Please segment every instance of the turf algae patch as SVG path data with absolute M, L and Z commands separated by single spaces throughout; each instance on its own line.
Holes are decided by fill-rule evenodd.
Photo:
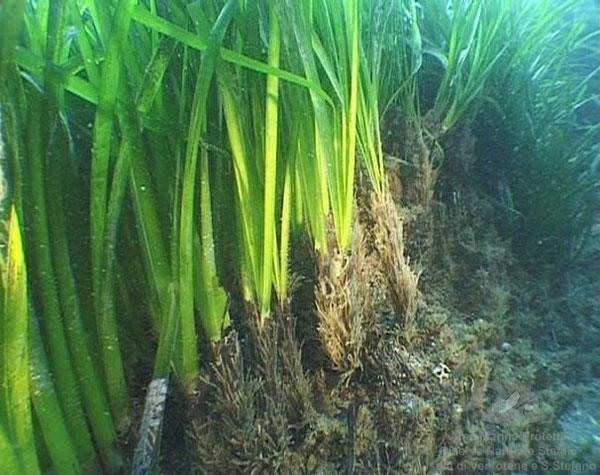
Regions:
M 316 265 L 305 265 L 307 279 L 298 278 L 295 294 L 310 297 L 310 289 L 314 289 L 314 303 L 300 303 L 292 297 L 291 313 L 282 313 L 262 330 L 253 325 L 230 334 L 217 349 L 212 364 L 201 385 L 190 431 L 197 471 L 205 473 L 429 473 L 438 465 L 456 463 L 466 444 L 470 399 L 486 393 L 489 364 L 482 352 L 490 337 L 487 325 L 457 326 L 455 310 L 447 308 L 441 295 L 433 291 L 423 295 L 419 288 L 419 273 L 412 268 L 403 241 L 402 209 L 390 201 L 385 209 L 358 209 L 359 220 L 350 254 L 331 255 L 323 262 L 313 253 Z M 309 313 L 312 309 L 317 337 L 299 342 L 294 326 L 297 312 Z M 324 311 L 335 317 L 337 326 L 326 327 Z M 303 358 L 301 353 L 322 354 L 324 358 Z M 359 197 L 361 207 L 370 202 Z M 300 319 L 305 323 L 312 321 L 305 316 Z
M 404 209 L 398 207 L 391 197 L 387 195 L 381 199 L 373 195 L 370 201 L 369 217 L 373 223 L 372 238 L 375 245 L 375 254 L 379 267 L 379 271 L 385 278 L 384 287 L 387 291 L 394 313 L 399 320 L 408 340 L 414 327 L 414 319 L 419 303 L 420 296 L 418 288 L 419 284 L 420 272 L 415 265 L 411 264 L 410 257 L 405 250 L 404 231 L 405 223 L 403 213 Z
M 353 371 L 360 369 L 364 358 L 365 344 L 369 331 L 369 325 L 373 325 L 374 317 L 371 296 L 369 290 L 369 262 L 366 254 L 365 235 L 358 224 L 354 229 L 352 247 L 350 252 L 336 250 L 318 260 L 319 276 L 315 291 L 315 301 L 318 320 L 318 331 L 324 350 L 330 361 L 332 368 L 350 378 Z
M 201 472 L 210 473 L 293 473 L 306 462 L 298 458 L 296 446 L 306 439 L 306 432 L 313 423 L 316 416 L 312 401 L 310 382 L 300 363 L 300 351 L 289 322 L 283 317 L 275 317 L 260 329 L 256 327 L 243 345 L 235 333 L 230 334 L 217 349 L 214 362 L 201 385 L 191 435 L 198 454 L 196 465 Z

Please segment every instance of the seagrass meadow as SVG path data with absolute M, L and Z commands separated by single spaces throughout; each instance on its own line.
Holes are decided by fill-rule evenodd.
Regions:
M 587 0 L 0 0 L 0 474 L 403 474 L 598 473 L 600 465 L 600 70 L 600 2 Z

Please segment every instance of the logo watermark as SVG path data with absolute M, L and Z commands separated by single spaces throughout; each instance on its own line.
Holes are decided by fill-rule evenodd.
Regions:
M 515 379 L 507 379 L 505 380 L 495 380 L 490 383 L 488 390 L 488 398 L 493 402 L 482 411 L 482 420 L 488 423 L 509 427 L 516 425 L 528 425 L 544 420 L 544 412 L 540 409 L 538 395 L 526 385 Z
M 538 394 L 525 384 L 516 379 L 507 379 L 505 380 L 495 380 L 490 383 L 485 394 L 481 392 L 474 394 L 472 399 L 468 406 L 469 410 L 476 410 L 484 422 L 504 427 L 525 427 L 544 420 L 544 413 L 540 406 Z
M 454 446 L 445 448 L 441 458 L 442 462 L 436 467 L 436 473 L 473 473 L 486 474 L 541 473 L 554 471 L 575 474 L 595 474 L 600 468 L 596 462 L 579 460 L 576 448 L 568 444 L 564 434 L 560 432 L 533 432 L 524 431 L 520 432 L 480 434 L 474 447 L 473 441 L 463 435 L 460 442 Z

